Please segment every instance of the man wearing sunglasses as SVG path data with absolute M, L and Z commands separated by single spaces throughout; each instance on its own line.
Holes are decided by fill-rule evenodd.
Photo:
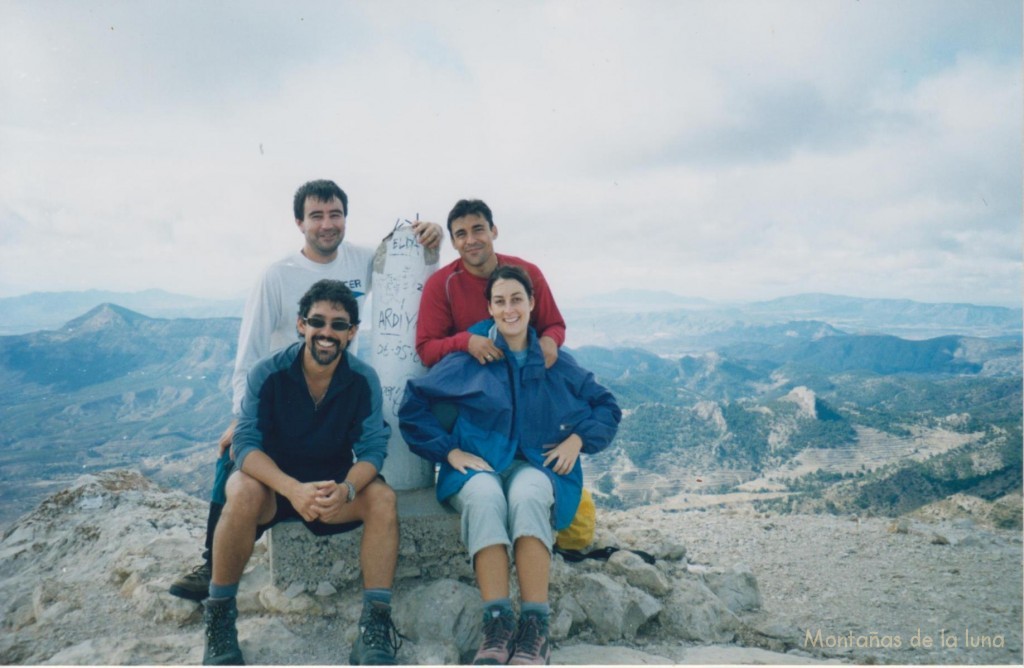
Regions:
M 349 209 L 347 194 L 330 179 L 306 182 L 295 193 L 292 205 L 296 227 L 305 239 L 301 250 L 269 266 L 251 292 L 246 304 L 240 329 L 233 379 L 233 415 L 239 415 L 248 372 L 257 361 L 295 341 L 295 305 L 312 284 L 321 279 L 339 280 L 352 290 L 361 309 L 371 285 L 372 263 L 375 250 L 343 243 Z M 233 420 L 219 440 L 220 452 L 207 522 L 204 562 L 173 581 L 169 590 L 172 595 L 198 601 L 206 598 L 210 579 L 214 532 L 225 500 L 224 487 L 232 468 L 229 452 L 235 426 Z M 419 242 L 428 248 L 438 248 L 444 235 L 439 224 L 418 221 L 413 226 Z
M 363 609 L 349 662 L 354 665 L 394 664 L 398 646 L 397 633 L 391 620 L 391 591 L 397 560 L 399 537 L 395 493 L 378 475 L 386 456 L 390 429 L 383 418 L 381 385 L 373 368 L 346 352 L 357 331 L 359 309 L 355 295 L 341 281 L 319 280 L 300 299 L 297 328 L 303 340 L 258 361 L 250 371 L 233 440 L 234 468 L 226 486 L 226 503 L 215 532 L 211 581 L 205 607 L 206 637 L 204 655 L 205 664 L 237 664 L 243 662 L 236 629 L 238 583 L 258 536 L 277 523 L 289 519 L 300 520 L 316 535 L 338 534 L 362 526 L 360 561 L 364 586 Z

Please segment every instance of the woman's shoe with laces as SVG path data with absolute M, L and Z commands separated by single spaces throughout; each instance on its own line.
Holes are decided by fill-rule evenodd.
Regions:
M 550 658 L 550 650 L 548 617 L 542 614 L 527 612 L 520 616 L 517 635 L 515 641 L 515 651 L 508 665 L 548 665 Z
M 484 611 L 483 638 L 472 663 L 474 665 L 503 665 L 508 663 L 514 648 L 515 632 L 516 626 L 514 614 L 511 609 Z

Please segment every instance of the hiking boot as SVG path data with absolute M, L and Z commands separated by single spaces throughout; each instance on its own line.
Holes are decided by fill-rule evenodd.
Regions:
M 472 662 L 473 665 L 503 665 L 508 663 L 513 651 L 516 627 L 514 614 L 509 608 L 501 611 L 484 611 L 483 638 Z
M 244 665 L 242 654 L 238 643 L 235 621 L 237 617 L 236 599 L 233 597 L 228 599 L 207 600 L 205 603 L 204 620 L 206 624 L 205 637 L 205 645 L 203 661 L 203 665 Z
M 188 573 L 180 577 L 172 583 L 169 589 L 169 593 L 175 596 L 195 601 L 201 601 L 207 598 L 212 574 L 210 562 L 206 562 L 195 567 Z
M 517 635 L 515 641 L 515 652 L 510 661 L 509 665 L 545 665 L 549 663 L 550 656 L 549 629 L 547 616 L 534 613 L 525 613 L 520 616 Z
M 401 645 L 398 633 L 391 618 L 391 608 L 386 604 L 378 602 L 371 602 L 364 606 L 359 623 L 359 634 L 352 648 L 349 659 L 350 665 L 396 665 L 396 654 Z

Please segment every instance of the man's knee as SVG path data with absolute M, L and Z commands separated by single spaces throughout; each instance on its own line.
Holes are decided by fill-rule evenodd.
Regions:
M 364 497 L 365 508 L 363 521 L 397 519 L 397 496 L 394 490 L 387 484 L 379 480 L 375 480 L 365 487 L 360 494 Z
M 230 513 L 238 515 L 258 517 L 271 498 L 272 492 L 266 485 L 241 471 L 235 471 L 227 481 L 226 490 L 227 502 L 224 509 L 225 514 Z

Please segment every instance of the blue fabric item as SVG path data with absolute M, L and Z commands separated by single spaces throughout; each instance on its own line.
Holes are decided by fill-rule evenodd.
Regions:
M 230 457 L 230 449 L 226 448 L 224 452 L 218 459 L 215 465 L 216 469 L 214 483 L 211 492 L 211 502 L 222 505 L 226 505 L 226 486 L 228 478 L 234 469 L 234 463 Z
M 227 585 L 219 585 L 212 582 L 211 580 L 208 591 L 210 599 L 226 599 L 236 597 L 239 587 L 239 583 L 235 583 Z
M 436 491 L 438 500 L 444 501 L 456 493 L 475 472 L 459 473 L 447 463 L 447 455 L 455 447 L 482 457 L 499 473 L 511 464 L 518 447 L 531 464 L 550 477 L 555 494 L 554 527 L 560 530 L 572 523 L 582 491 L 582 468 L 578 460 L 570 473 L 559 476 L 544 466 L 545 446 L 558 444 L 575 432 L 583 441 L 582 453 L 591 454 L 601 451 L 611 443 L 622 414 L 612 394 L 595 380 L 593 374 L 581 368 L 564 348 L 552 368 L 545 370 L 543 356 L 534 331 L 530 328 L 527 361 L 519 368 L 502 336 L 492 327 L 489 334 L 506 355 L 504 360 L 481 366 L 470 354 L 458 351 L 445 357 L 423 377 L 409 380 L 398 414 L 403 438 L 414 453 L 440 465 Z M 453 402 L 459 412 L 450 434 L 444 429 L 431 411 L 432 403 Z M 486 321 L 474 326 L 471 331 L 486 326 Z
M 483 602 L 485 614 L 489 613 L 493 615 L 496 615 L 503 611 L 512 611 L 512 603 L 510 597 L 506 597 Z
M 529 354 L 529 350 L 524 350 L 520 351 L 513 351 L 512 355 L 516 362 L 518 367 L 522 367 L 525 363 L 527 359 Z
M 534 614 L 545 617 L 550 616 L 550 606 L 549 602 L 524 602 L 521 603 L 521 614 Z
M 392 599 L 392 589 L 376 588 L 371 588 L 363 590 L 363 602 L 365 606 L 373 602 L 379 602 L 390 606 Z

